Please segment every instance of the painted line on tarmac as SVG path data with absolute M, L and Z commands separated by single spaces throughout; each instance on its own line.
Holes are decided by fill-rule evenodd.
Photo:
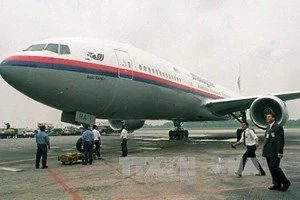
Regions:
M 24 170 L 21 169 L 11 168 L 5 167 L 0 167 L 1 170 L 9 171 L 14 172 L 19 172 Z
M 50 175 L 55 181 L 58 184 L 64 188 L 70 195 L 71 196 L 75 199 L 73 200 L 82 200 L 82 198 L 67 185 L 56 173 L 49 169 L 48 170 L 48 171 Z
M 7 164 L 18 163 L 22 162 L 31 161 L 35 160 L 37 158 L 32 158 L 30 159 L 17 160 L 11 161 L 0 162 L 0 165 Z M 48 158 L 57 158 L 57 156 L 48 156 Z

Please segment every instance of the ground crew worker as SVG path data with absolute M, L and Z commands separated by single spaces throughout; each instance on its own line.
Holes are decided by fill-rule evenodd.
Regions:
M 42 167 L 43 169 L 48 168 L 47 161 L 47 149 L 50 149 L 50 145 L 49 138 L 45 131 L 45 129 L 46 129 L 44 125 L 42 125 L 36 136 L 37 151 L 36 154 L 36 165 L 35 163 L 36 168 L 39 168 L 41 156 L 42 158 Z
M 84 125 L 84 130 L 85 130 L 82 135 L 82 138 L 84 150 L 85 161 L 84 159 L 83 165 L 87 165 L 89 163 L 91 165 L 92 165 L 93 157 L 93 153 L 94 139 L 94 135 L 92 131 L 90 130 L 89 129 L 89 125 Z
M 232 144 L 233 147 L 235 147 L 240 144 L 244 143 L 244 144 L 247 148 L 247 150 L 242 157 L 240 163 L 238 171 L 234 173 L 238 176 L 241 177 L 246 163 L 247 162 L 247 158 L 251 158 L 252 162 L 259 172 L 257 175 L 265 176 L 265 172 L 261 166 L 256 156 L 255 152 L 256 150 L 259 146 L 259 140 L 257 136 L 252 129 L 249 129 L 248 124 L 247 122 L 243 122 L 242 125 L 243 133 L 242 131 L 241 139 L 237 142 Z
M 92 131 L 94 135 L 94 139 L 95 147 L 94 152 L 96 153 L 97 157 L 97 159 L 101 159 L 100 154 L 101 137 L 100 133 L 97 129 L 97 126 L 95 125 L 93 125 L 93 129 Z
M 127 135 L 128 133 L 126 129 L 125 130 L 125 125 L 122 125 L 121 134 L 120 133 L 121 145 L 122 153 L 121 157 L 127 157 Z

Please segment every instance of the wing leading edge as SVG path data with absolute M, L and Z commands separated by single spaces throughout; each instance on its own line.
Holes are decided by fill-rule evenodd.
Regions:
M 219 115 L 224 115 L 229 114 L 234 112 L 248 109 L 251 105 L 254 100 L 260 97 L 264 97 L 264 95 L 257 95 L 259 96 L 254 96 L 235 98 L 223 99 L 208 101 L 206 105 L 211 111 Z M 298 99 L 300 98 L 300 91 L 293 91 L 295 92 L 278 93 L 266 96 L 275 96 L 279 98 L 283 101 Z

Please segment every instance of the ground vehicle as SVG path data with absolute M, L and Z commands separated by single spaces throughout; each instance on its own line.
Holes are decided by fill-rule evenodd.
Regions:
M 64 132 L 62 128 L 55 128 L 51 130 L 48 135 L 51 136 L 60 136 L 64 134 Z
M 115 132 L 117 131 L 115 131 L 109 126 L 99 126 L 98 129 L 100 131 L 101 135 L 105 135 L 110 134 Z
M 76 129 L 78 129 L 74 126 L 68 126 L 63 129 L 64 135 L 75 135 L 76 133 Z
M 82 127 L 78 127 L 76 130 L 75 135 L 82 135 L 83 131 L 84 133 L 84 128 Z
M 11 129 L 6 129 L 0 130 L 0 138 L 12 138 L 16 137 L 17 133 L 18 132 L 14 129 L 13 129 L 9 128 Z
M 35 137 L 35 134 L 33 130 L 26 130 L 25 132 L 24 130 L 23 136 L 28 138 L 32 137 Z
M 17 129 L 11 128 L 9 123 L 5 123 L 6 127 L 5 129 L 1 129 L 0 132 L 0 138 L 15 138 L 17 135 Z

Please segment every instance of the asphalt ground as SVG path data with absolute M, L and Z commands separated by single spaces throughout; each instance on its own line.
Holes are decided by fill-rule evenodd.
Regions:
M 63 136 L 51 137 L 51 148 L 48 153 L 48 169 L 35 169 L 35 155 L 36 149 L 35 138 L 0 139 L 0 200 L 23 199 L 129 199 L 242 199 L 300 199 L 300 177 L 299 173 L 300 161 L 300 130 L 286 130 L 285 141 L 285 154 L 280 166 L 293 184 L 287 192 L 271 191 L 267 189 L 271 182 L 271 177 L 265 159 L 261 157 L 262 148 L 257 149 L 257 156 L 267 174 L 266 176 L 254 176 L 258 173 L 251 162 L 247 163 L 243 176 L 239 179 L 234 174 L 238 167 L 240 159 L 245 150 L 241 144 L 237 149 L 230 148 L 230 142 L 235 140 L 235 130 L 230 131 L 196 130 L 190 131 L 190 137 L 181 141 L 175 140 L 169 140 L 167 130 L 157 130 L 153 131 L 139 130 L 128 138 L 128 157 L 120 159 L 121 150 L 119 136 L 102 136 L 103 142 L 101 148 L 103 160 L 94 160 L 93 164 L 85 166 L 80 163 L 69 165 L 63 165 L 56 157 L 67 152 L 76 152 L 75 146 L 78 136 Z M 258 133 L 260 139 L 264 133 Z

